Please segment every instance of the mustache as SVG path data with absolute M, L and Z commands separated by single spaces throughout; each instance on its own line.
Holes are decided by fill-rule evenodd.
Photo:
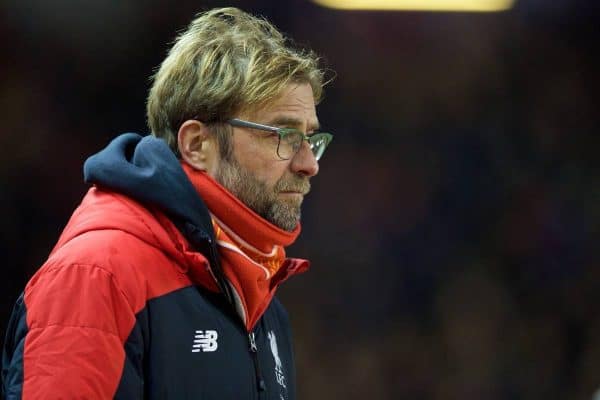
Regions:
M 310 192 L 311 186 L 309 180 L 309 178 L 297 176 L 290 176 L 292 177 L 283 178 L 279 180 L 275 186 L 275 192 L 299 192 L 305 195 Z

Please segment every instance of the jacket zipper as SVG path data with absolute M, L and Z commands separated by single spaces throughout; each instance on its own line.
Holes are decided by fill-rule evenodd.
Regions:
M 202 239 L 208 243 L 209 256 L 210 258 L 209 263 L 211 266 L 212 273 L 219 287 L 230 305 L 235 309 L 233 297 L 231 293 L 226 279 L 221 269 L 217 254 L 217 250 L 212 238 L 203 231 L 198 229 L 193 224 L 188 224 L 192 232 L 199 231 Z M 252 331 L 248 334 L 249 344 L 249 351 L 250 351 L 255 369 L 255 376 L 258 392 L 264 392 L 266 389 L 266 385 L 261 373 L 260 369 L 254 332 Z M 242 327 L 245 331 L 245 327 L 242 322 Z
M 248 334 L 249 342 L 249 350 L 252 356 L 253 363 L 255 368 L 255 375 L 257 387 L 259 392 L 266 391 L 266 385 L 261 373 L 259 363 L 255 338 L 254 332 L 253 331 Z

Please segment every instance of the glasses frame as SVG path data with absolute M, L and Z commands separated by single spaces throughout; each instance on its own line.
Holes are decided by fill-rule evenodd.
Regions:
M 327 147 L 333 138 L 332 134 L 324 132 L 316 132 L 310 135 L 306 135 L 300 130 L 293 128 L 280 128 L 234 118 L 228 120 L 227 123 L 233 126 L 261 130 L 278 134 L 277 153 L 278 157 L 283 160 L 288 160 L 294 157 L 300 149 L 302 141 L 306 141 L 317 161 L 321 158 Z M 293 149 L 293 152 L 291 156 L 286 158 L 280 155 L 280 147 L 282 139 L 291 134 L 298 134 L 302 136 L 302 140 L 297 149 Z M 318 147 L 315 144 L 321 140 L 325 140 L 325 145 L 322 147 L 322 151 L 318 152 Z

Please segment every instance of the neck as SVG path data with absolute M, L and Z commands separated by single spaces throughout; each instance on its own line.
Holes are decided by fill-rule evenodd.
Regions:
M 223 273 L 235 293 L 234 306 L 249 332 L 253 328 L 269 304 L 279 284 L 292 275 L 305 271 L 309 264 L 307 260 L 293 259 L 286 259 L 284 247 L 294 242 L 300 231 L 300 224 L 290 233 L 275 226 L 259 216 L 204 172 L 195 170 L 182 162 L 183 169 L 211 212 Z
M 291 245 L 299 235 L 301 228 L 299 223 L 291 233 L 274 225 L 260 216 L 233 195 L 205 172 L 196 170 L 183 161 L 182 166 L 188 177 L 205 202 L 215 220 L 226 230 L 228 234 L 233 233 L 242 245 L 245 244 L 255 248 L 261 252 L 266 253 L 270 252 L 274 246 L 281 246 L 285 247 Z

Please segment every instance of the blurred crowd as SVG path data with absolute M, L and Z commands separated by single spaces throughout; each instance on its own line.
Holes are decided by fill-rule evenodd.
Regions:
M 597 102 L 599 61 L 600 14 L 594 1 L 518 1 L 514 10 L 497 14 L 464 14 L 341 12 L 322 9 L 306 1 L 292 0 L 285 6 L 275 1 L 183 2 L 174 8 L 168 1 L 91 1 L 85 7 L 74 1 L 28 1 L 0 3 L 0 35 L 5 38 L 0 74 L 1 123 L 0 160 L 1 253 L 4 257 L 0 293 L 2 338 L 12 304 L 28 279 L 43 262 L 84 191 L 82 162 L 123 131 L 147 132 L 144 117 L 148 78 L 164 56 L 171 39 L 200 9 L 231 4 L 264 15 L 301 44 L 315 49 L 335 75 L 318 110 L 322 126 L 337 135 L 323 160 L 303 212 L 303 234 L 287 253 L 312 260 L 311 271 L 283 285 L 279 292 L 290 313 L 295 337 L 300 399 L 562 399 L 591 399 L 600 385 L 600 256 L 594 244 L 600 237 L 600 175 Z

